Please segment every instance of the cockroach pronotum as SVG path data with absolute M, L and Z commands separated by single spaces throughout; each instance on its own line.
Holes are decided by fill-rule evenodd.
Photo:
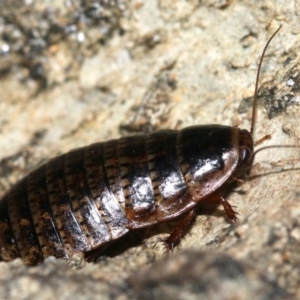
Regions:
M 130 136 L 98 143 L 71 151 L 55 158 L 33 171 L 13 187 L 3 198 L 0 203 L 0 234 L 1 260 L 8 261 L 21 257 L 25 264 L 32 265 L 37 264 L 47 257 L 67 258 L 77 252 L 87 253 L 117 239 L 131 230 L 149 226 L 186 214 L 166 241 L 166 247 L 173 250 L 193 219 L 197 204 L 213 202 L 223 206 L 227 216 L 231 222 L 236 222 L 237 214 L 226 200 L 223 191 L 230 181 L 241 181 L 244 175 L 249 171 L 253 161 L 254 151 L 253 135 L 255 120 L 260 69 L 265 52 L 269 44 L 281 27 L 279 27 L 266 44 L 260 59 L 257 75 L 253 104 L 252 118 L 250 131 L 222 125 L 203 125 L 188 127 L 181 130 L 161 130 L 145 135 Z

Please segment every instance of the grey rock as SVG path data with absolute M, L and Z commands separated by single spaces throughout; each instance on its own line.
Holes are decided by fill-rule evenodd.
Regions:
M 160 128 L 182 128 L 190 125 L 216 123 L 250 129 L 251 101 L 253 94 L 258 61 L 267 39 L 283 23 L 283 28 L 271 43 L 263 64 L 260 83 L 258 112 L 254 141 L 270 133 L 272 139 L 259 146 L 284 145 L 298 145 L 300 137 L 299 124 L 299 1 L 263 1 L 251 3 L 247 1 L 53 1 L 0 1 L 0 125 L 0 196 L 28 172 L 49 159 L 74 148 L 132 133 L 148 132 Z M 96 264 L 86 263 L 78 256 L 68 263 L 50 257 L 40 266 L 29 268 L 24 266 L 20 260 L 0 263 L 0 299 L 137 299 L 151 297 L 158 299 L 225 299 L 300 299 L 299 280 L 299 173 L 299 148 L 271 147 L 257 153 L 249 180 L 229 194 L 227 200 L 237 208 L 240 220 L 235 226 L 227 223 L 220 210 L 205 215 L 200 210 L 195 223 L 178 248 L 167 259 L 163 242 L 178 220 L 132 233 L 109 247 L 106 256 L 102 256 Z

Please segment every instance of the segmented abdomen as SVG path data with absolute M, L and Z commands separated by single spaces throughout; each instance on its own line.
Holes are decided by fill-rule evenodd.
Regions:
M 181 210 L 194 204 L 188 199 L 181 201 L 175 205 L 174 200 L 179 199 L 188 190 L 180 168 L 180 163 L 178 159 L 178 131 L 172 130 L 163 130 L 147 135 L 132 136 L 91 145 L 87 147 L 76 149 L 68 153 L 55 158 L 31 173 L 14 187 L 0 202 L 0 236 L 1 256 L 3 260 L 11 260 L 20 256 L 26 264 L 36 264 L 46 257 L 52 255 L 59 258 L 67 258 L 70 254 L 80 251 L 87 252 L 121 236 L 131 229 L 147 226 L 179 214 Z
M 66 258 L 75 252 L 87 252 L 96 248 L 125 234 L 129 230 L 147 226 L 173 218 L 194 207 L 197 203 L 218 190 L 236 170 L 239 159 L 239 129 L 217 125 L 201 125 L 186 128 L 180 131 L 170 130 L 162 130 L 146 135 L 127 137 L 96 144 L 71 151 L 52 160 L 35 170 L 17 184 L 0 202 L 0 239 L 1 259 L 10 260 L 20 256 L 26 264 L 36 264 L 46 257 L 52 255 L 59 258 Z

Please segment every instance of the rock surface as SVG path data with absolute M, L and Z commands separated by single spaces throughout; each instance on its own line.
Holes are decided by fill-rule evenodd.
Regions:
M 269 37 L 282 23 L 283 27 L 271 43 L 262 67 L 255 141 L 268 134 L 273 137 L 259 146 L 282 145 L 299 145 L 300 65 L 299 61 L 300 1 L 266 0 L 257 2 L 221 0 L 197 1 L 51 1 L 7 1 L 0 2 L 0 91 L 0 196 L 29 171 L 53 157 L 74 148 L 132 133 L 147 132 L 161 128 L 181 128 L 196 124 L 218 123 L 250 129 L 252 99 L 259 57 Z M 111 246 L 97 264 L 85 263 L 79 255 L 68 263 L 50 258 L 37 267 L 26 268 L 20 260 L 0 264 L 0 299 L 178 299 L 300 299 L 300 255 L 300 201 L 299 148 L 271 147 L 257 153 L 249 181 L 229 194 L 227 199 L 239 213 L 239 221 L 235 226 L 227 223 L 220 210 L 212 214 L 199 214 L 190 232 L 174 252 L 166 257 L 163 241 L 175 225 L 177 220 L 132 233 Z

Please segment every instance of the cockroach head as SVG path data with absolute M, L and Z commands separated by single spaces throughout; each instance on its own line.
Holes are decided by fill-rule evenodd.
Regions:
M 240 129 L 239 148 L 239 157 L 238 164 L 235 176 L 238 178 L 243 175 L 248 171 L 249 171 L 253 160 L 254 147 L 253 140 L 252 136 L 248 130 L 242 129 L 241 131 Z

